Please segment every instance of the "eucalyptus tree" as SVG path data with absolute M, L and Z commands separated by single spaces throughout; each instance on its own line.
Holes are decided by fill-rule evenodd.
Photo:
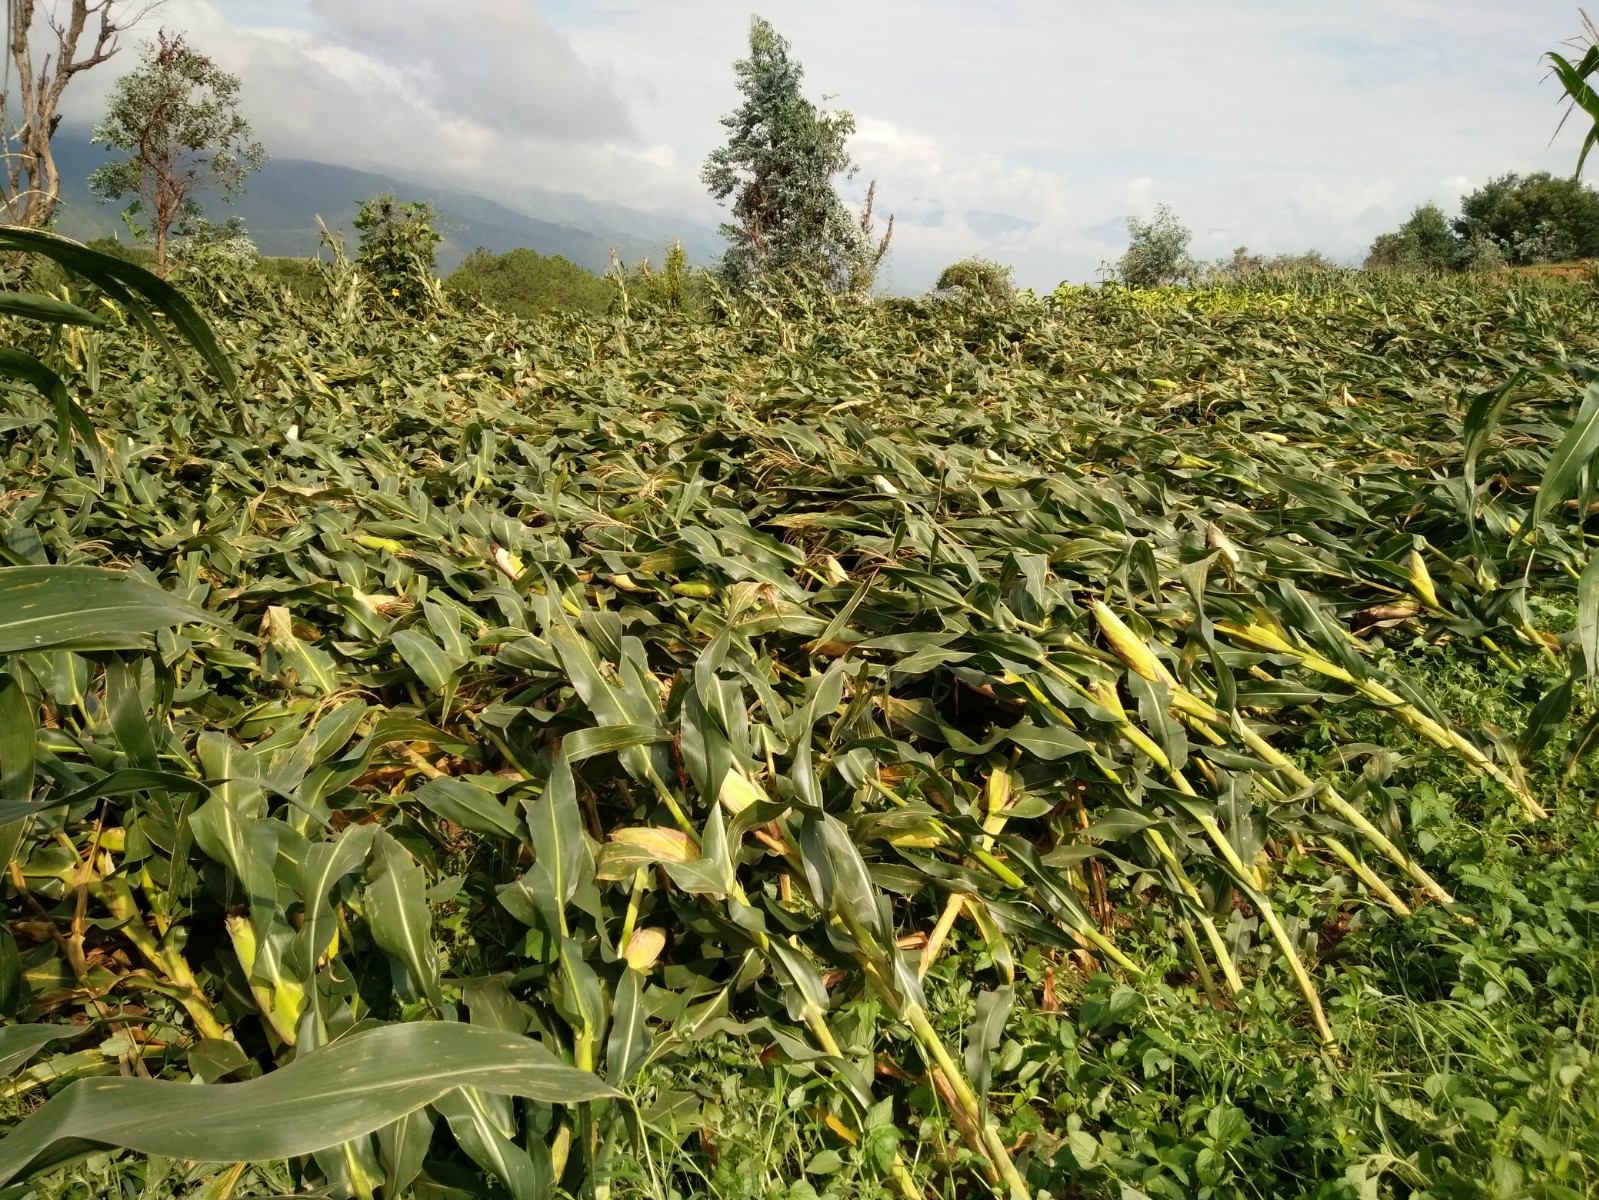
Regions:
M 811 275 L 840 290 L 859 283 L 863 266 L 876 264 L 866 231 L 842 201 L 834 185 L 835 176 L 851 177 L 857 169 L 845 144 L 857 126 L 848 110 L 823 110 L 802 94 L 803 67 L 791 54 L 790 44 L 762 17 L 751 18 L 749 56 L 733 65 L 743 103 L 721 119 L 729 140 L 706 159 L 700 175 L 716 200 L 731 201 L 732 220 L 719 228 L 729 244 L 719 267 L 724 282 L 736 290 L 750 289 L 771 272 Z
M 241 80 L 189 45 L 182 34 L 161 32 L 155 42 L 145 45 L 138 68 L 119 78 L 109 98 L 105 120 L 94 131 L 93 139 L 127 155 L 94 171 L 88 180 L 92 191 L 107 201 L 134 195 L 131 211 L 148 213 L 156 238 L 157 274 L 166 274 L 168 239 L 175 223 L 200 215 L 197 191 L 214 186 L 229 201 L 242 190 L 245 180 L 267 160 L 265 148 L 253 138 L 250 124 L 240 110 Z

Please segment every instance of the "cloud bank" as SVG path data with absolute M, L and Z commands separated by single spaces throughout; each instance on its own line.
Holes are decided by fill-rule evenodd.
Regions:
M 772 0 L 762 6 L 807 68 L 807 92 L 856 113 L 859 175 L 844 187 L 855 198 L 877 179 L 879 212 L 898 214 L 888 282 L 901 292 L 925 287 L 944 263 L 975 251 L 1014 265 L 1025 285 L 1088 279 L 1125 246 L 1124 217 L 1169 202 L 1194 231 L 1196 253 L 1219 258 L 1241 243 L 1266 253 L 1319 249 L 1349 261 L 1420 202 L 1453 206 L 1466 188 L 1509 170 L 1570 170 L 1579 129 L 1548 145 L 1560 111 L 1538 58 L 1574 30 L 1576 14 L 1564 0 L 1346 0 L 1340 5 L 1288 6 L 1257 0 L 1200 5 L 1154 0 L 1107 5 L 1080 0 L 877 0 Z M 736 103 L 730 63 L 745 50 L 746 0 L 171 0 L 160 17 L 244 77 L 248 113 L 275 154 L 423 172 L 515 205 L 518 192 L 538 187 L 715 222 L 718 213 L 697 182 L 698 165 L 722 132 L 716 119 Z M 85 76 L 70 104 L 90 117 L 114 70 Z

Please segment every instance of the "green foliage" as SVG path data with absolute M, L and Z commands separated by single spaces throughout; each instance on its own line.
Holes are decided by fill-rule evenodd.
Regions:
M 247 268 L 252 266 L 262 257 L 244 225 L 243 218 L 236 215 L 220 225 L 198 216 L 186 220 L 176 229 L 171 246 L 172 257 L 181 267 L 192 273 L 203 273 L 212 269 Z
M 41 1169 L 40 1195 L 173 1193 L 185 1176 L 219 1194 L 528 1195 L 606 1187 L 612 1196 L 973 1194 L 987 1173 L 1036 1195 L 1358 1195 L 1383 1173 L 1444 1196 L 1487 1178 L 1557 1196 L 1593 1177 L 1594 801 L 1583 667 L 1599 650 L 1587 512 L 1599 390 L 1546 358 L 1599 353 L 1599 300 L 1588 285 L 1315 274 L 1191 290 L 1073 289 L 1008 305 L 723 302 L 714 321 L 660 304 L 513 321 L 489 310 L 372 322 L 334 265 L 316 304 L 242 278 L 202 288 L 222 341 L 251 369 L 235 400 L 189 391 L 135 329 L 13 330 L 19 352 L 54 356 L 101 425 L 95 486 L 55 450 L 71 434 L 33 391 L 10 392 L 0 544 L 19 570 L 131 563 L 160 620 L 35 650 L 0 641 L 0 808 L 15 953 L 0 945 L 7 1136 L 0 1171 Z M 179 1168 L 210 1154 L 296 1156 L 284 1166 Z M 162 1080 L 202 1117 L 164 1122 Z M 949 953 L 920 947 L 948 913 Z M 54 1026 L 59 1043 L 6 1030 Z
M 1585 162 L 1594 145 L 1599 142 L 1599 98 L 1588 81 L 1599 68 L 1599 30 L 1585 12 L 1581 15 L 1585 33 L 1571 44 L 1583 49 L 1582 57 L 1574 64 L 1557 51 L 1543 55 L 1549 61 L 1551 72 L 1560 84 L 1570 103 L 1555 133 L 1578 109 L 1593 123 L 1585 134 L 1572 178 L 1580 179 Z
M 145 213 L 154 224 L 158 273 L 165 273 L 168 235 L 178 222 L 200 217 L 199 191 L 213 186 L 228 200 L 240 192 L 247 177 L 265 162 L 266 154 L 239 108 L 240 80 L 186 44 L 183 37 L 162 32 L 155 43 L 145 45 L 138 68 L 119 78 L 108 99 L 105 119 L 94 129 L 93 140 L 128 156 L 96 169 L 89 177 L 90 191 L 108 201 L 134 195 L 133 212 Z
M 998 305 L 1009 304 L 1015 296 L 1012 268 L 978 256 L 973 256 L 951 264 L 942 270 L 935 284 L 934 293 L 961 299 L 981 300 Z
M 1445 271 L 1454 269 L 1460 264 L 1461 248 L 1444 213 L 1436 204 L 1419 205 L 1397 232 L 1382 234 L 1375 240 L 1365 263 L 1366 270 L 1421 271 Z
M 322 296 L 324 289 L 317 259 L 282 256 L 259 256 L 250 266 L 251 272 L 257 277 L 267 282 L 283 286 L 300 299 L 307 300 Z
M 801 93 L 802 66 L 790 56 L 790 46 L 764 18 L 751 17 L 749 57 L 733 64 L 738 88 L 744 98 L 738 109 L 721 119 L 729 140 L 706 158 L 701 177 L 717 201 L 731 200 L 732 222 L 720 227 L 729 244 L 718 270 L 725 284 L 736 291 L 752 290 L 769 274 L 777 273 L 812 279 L 836 290 L 862 289 L 863 263 L 874 249 L 834 189 L 834 176 L 850 177 L 855 169 L 845 145 L 856 124 L 848 111 L 821 111 Z
M 1365 263 L 1368 270 L 1428 271 L 1465 270 L 1492 271 L 1507 265 L 1519 266 L 1599 257 L 1599 192 L 1577 181 L 1540 172 L 1523 177 L 1512 173 L 1496 178 L 1461 199 L 1461 215 L 1451 222 L 1435 204 L 1418 207 L 1399 231 L 1378 236 Z
M 403 202 L 389 193 L 362 202 L 354 223 L 359 238 L 356 262 L 384 304 L 408 313 L 421 313 L 437 308 L 441 291 L 436 275 L 436 254 L 442 236 L 434 227 L 440 216 L 431 202 Z
M 598 314 L 606 311 L 616 294 L 615 285 L 557 255 L 545 256 L 523 247 L 496 256 L 479 247 L 444 282 L 445 290 L 466 299 L 479 301 L 509 315 L 529 317 L 545 312 L 558 311 Z
M 153 248 L 125 243 L 115 236 L 105 236 L 86 243 L 87 247 L 99 253 L 153 269 L 155 261 L 155 253 Z
M 1117 264 L 1116 276 L 1126 287 L 1149 288 L 1192 282 L 1198 273 L 1198 265 L 1186 253 L 1192 233 L 1182 225 L 1169 205 L 1157 205 L 1154 216 L 1147 222 L 1131 215 L 1126 219 L 1130 245 Z
M 1298 254 L 1284 253 L 1268 256 L 1252 252 L 1246 245 L 1239 245 L 1229 258 L 1217 260 L 1210 272 L 1217 282 L 1228 281 L 1258 280 L 1262 275 L 1290 276 L 1338 270 L 1337 265 L 1316 249 Z
M 1452 223 L 1456 236 L 1464 243 L 1479 241 L 1495 244 L 1509 263 L 1516 265 L 1569 261 L 1599 257 L 1599 192 L 1575 179 L 1539 172 L 1523 177 L 1512 173 L 1492 180 L 1461 200 L 1461 216 Z

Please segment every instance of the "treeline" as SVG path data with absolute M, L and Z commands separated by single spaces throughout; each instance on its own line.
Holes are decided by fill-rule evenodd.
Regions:
M 1460 214 L 1450 219 L 1437 204 L 1420 205 L 1397 231 L 1384 233 L 1375 240 L 1365 261 L 1366 269 L 1451 271 L 1485 270 L 1599 258 L 1599 192 L 1575 179 L 1540 172 L 1524 176 L 1512 173 L 1494 179 L 1460 199 Z

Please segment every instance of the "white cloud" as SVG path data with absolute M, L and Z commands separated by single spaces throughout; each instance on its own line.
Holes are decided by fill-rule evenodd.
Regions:
M 643 141 L 629 117 L 627 107 L 603 70 L 587 64 L 534 4 L 479 0 L 321 0 L 284 5 L 276 22 L 260 3 L 241 6 L 225 0 L 170 0 L 146 25 L 187 30 L 190 42 L 242 77 L 244 110 L 271 153 L 370 168 L 403 168 L 514 201 L 517 188 L 534 186 L 582 192 L 649 208 L 684 192 L 674 146 L 667 140 Z M 131 63 L 131 44 L 111 69 L 90 72 L 67 94 L 66 116 L 81 120 L 95 118 L 116 72 Z
M 1020 282 L 1045 288 L 1064 276 L 1084 280 L 1125 245 L 1124 217 L 1168 202 L 1195 232 L 1195 252 L 1214 257 L 1242 242 L 1267 253 L 1317 248 L 1350 261 L 1421 202 L 1452 207 L 1471 183 L 1509 170 L 1570 170 L 1581 133 L 1574 123 L 1549 147 L 1559 111 L 1537 57 L 1575 29 L 1570 0 L 1348 0 L 1336 5 L 1284 5 L 1265 0 L 1196 5 L 1144 0 L 1108 5 L 1091 0 L 877 0 L 763 0 L 762 11 L 793 42 L 811 97 L 832 93 L 857 116 L 855 198 L 876 178 L 880 214 L 899 213 L 891 275 L 899 288 L 923 288 L 946 261 L 977 251 L 1014 263 Z M 744 52 L 749 0 L 171 0 L 162 17 L 243 76 L 250 115 L 275 154 L 427 171 L 508 199 L 518 187 L 541 186 L 642 207 L 688 211 L 710 224 L 717 214 L 697 181 L 699 165 L 723 133 L 717 119 L 737 102 L 730 62 Z M 77 88 L 88 105 L 109 79 Z

